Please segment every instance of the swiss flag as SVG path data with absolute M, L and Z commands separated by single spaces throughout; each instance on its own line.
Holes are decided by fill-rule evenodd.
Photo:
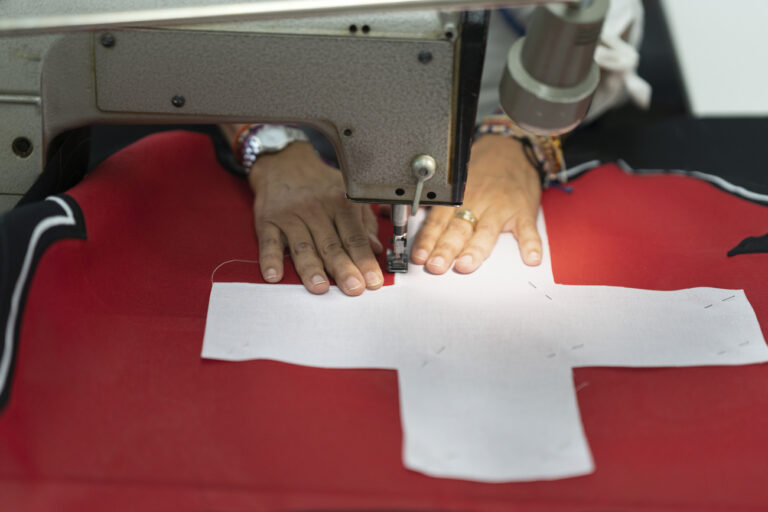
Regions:
M 377 370 L 322 370 L 260 360 L 233 364 L 201 360 L 200 352 L 212 270 L 226 259 L 258 259 L 252 224 L 251 194 L 244 182 L 219 168 L 207 137 L 179 131 L 153 135 L 116 154 L 69 193 L 83 209 L 89 240 L 61 240 L 48 249 L 36 269 L 24 310 L 11 400 L 0 418 L 0 501 L 4 510 L 180 510 L 439 509 L 462 510 L 731 510 L 763 508 L 768 502 L 768 366 L 650 369 L 583 368 L 575 371 L 581 413 L 597 469 L 593 475 L 559 481 L 493 485 L 432 478 L 403 469 L 396 373 Z M 609 165 L 573 182 L 573 194 L 549 189 L 543 200 L 556 282 L 567 284 L 608 285 L 667 290 L 699 286 L 744 289 L 768 337 L 768 254 L 725 256 L 743 238 L 768 232 L 768 209 L 731 196 L 689 177 L 632 177 Z M 261 280 L 256 265 L 222 267 L 215 280 Z M 292 269 L 286 267 L 286 282 L 299 283 Z M 391 228 L 382 220 L 381 235 L 386 242 Z

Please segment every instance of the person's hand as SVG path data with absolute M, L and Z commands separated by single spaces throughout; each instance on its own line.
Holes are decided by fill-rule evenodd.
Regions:
M 445 273 L 451 266 L 460 273 L 470 273 L 476 270 L 490 254 L 501 232 L 512 232 L 517 240 L 523 261 L 529 265 L 538 265 L 541 261 L 542 247 L 536 224 L 536 220 L 541 196 L 540 176 L 527 159 L 520 142 L 502 135 L 485 135 L 473 144 L 463 206 L 471 211 L 478 221 L 475 230 L 468 221 L 455 218 L 456 209 L 451 207 L 432 207 L 423 226 L 417 236 L 411 254 L 412 261 L 417 264 L 426 264 L 427 271 L 437 274 Z
M 380 253 L 383 248 L 377 237 L 378 229 L 377 219 L 368 205 L 347 201 L 341 173 L 324 163 L 308 142 L 295 142 L 279 153 L 259 157 L 248 175 L 248 180 L 255 196 L 254 205 L 255 228 L 259 243 L 259 261 L 263 279 L 274 284 L 283 278 L 284 248 L 288 247 L 297 272 L 307 290 L 318 295 L 329 290 L 329 274 L 346 295 L 360 295 L 366 289 L 377 289 L 383 285 L 383 275 L 373 251 Z

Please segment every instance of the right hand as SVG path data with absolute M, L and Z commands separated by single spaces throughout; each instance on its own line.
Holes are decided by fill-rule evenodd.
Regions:
M 368 205 L 350 202 L 346 197 L 341 173 L 323 162 L 308 142 L 294 142 L 281 152 L 260 156 L 249 173 L 248 180 L 255 196 L 253 208 L 256 234 L 259 242 L 259 262 L 263 278 L 270 283 L 279 282 L 283 277 L 284 250 L 287 246 L 297 272 L 307 290 L 318 295 L 329 291 L 329 274 L 345 294 L 354 296 L 362 294 L 365 289 L 379 289 L 383 284 L 383 274 L 374 253 L 381 253 L 384 249 L 377 236 L 379 223 Z
M 417 237 L 411 255 L 412 261 L 417 264 L 423 264 L 430 273 L 443 274 L 452 266 L 458 273 L 471 273 L 478 269 L 491 253 L 501 232 L 511 232 L 517 239 L 521 256 L 525 264 L 535 266 L 541 264 L 542 244 L 537 228 L 537 218 L 541 195 L 540 179 L 535 168 L 528 162 L 521 143 L 504 135 L 484 135 L 473 144 L 463 206 L 471 210 L 478 219 L 476 230 L 466 221 L 455 218 L 456 208 L 433 206 Z

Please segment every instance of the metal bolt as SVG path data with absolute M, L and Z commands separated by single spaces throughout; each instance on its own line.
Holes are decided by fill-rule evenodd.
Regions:
M 184 106 L 186 101 L 184 96 L 180 95 L 175 95 L 171 100 L 172 105 L 175 107 L 180 108 Z
M 31 141 L 27 138 L 22 136 L 17 138 L 13 140 L 12 145 L 12 149 L 14 154 L 21 158 L 26 158 L 31 154 L 33 150 L 33 146 Z
M 423 64 L 427 64 L 431 62 L 433 57 L 431 52 L 424 50 L 425 51 L 421 51 L 418 55 L 418 58 L 419 62 Z
M 101 44 L 106 48 L 109 48 L 114 47 L 115 43 L 116 43 L 116 39 L 114 35 L 110 33 L 105 33 L 101 35 L 100 40 Z

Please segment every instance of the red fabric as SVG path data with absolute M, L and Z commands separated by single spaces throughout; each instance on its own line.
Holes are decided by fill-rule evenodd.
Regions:
M 390 371 L 313 369 L 268 361 L 229 363 L 199 359 L 212 269 L 225 259 L 257 257 L 247 186 L 218 168 L 206 137 L 178 132 L 149 137 L 111 158 L 70 193 L 84 209 L 89 240 L 61 240 L 48 249 L 36 270 L 24 314 L 12 398 L 0 419 L 0 509 L 102 511 L 224 510 L 228 511 L 380 508 L 549 511 L 568 510 L 742 510 L 768 507 L 768 365 L 679 369 L 579 369 L 574 371 L 582 416 L 598 470 L 592 475 L 558 481 L 495 485 L 430 478 L 402 468 L 396 373 Z M 725 194 L 689 177 L 631 177 L 609 165 L 575 181 L 573 194 L 548 190 L 543 199 L 557 282 L 572 284 L 601 284 L 663 289 L 703 286 L 745 289 L 768 338 L 768 255 L 745 255 L 727 259 L 724 253 L 745 237 L 766 232 L 768 210 Z M 255 265 L 235 266 L 215 279 L 260 279 Z

